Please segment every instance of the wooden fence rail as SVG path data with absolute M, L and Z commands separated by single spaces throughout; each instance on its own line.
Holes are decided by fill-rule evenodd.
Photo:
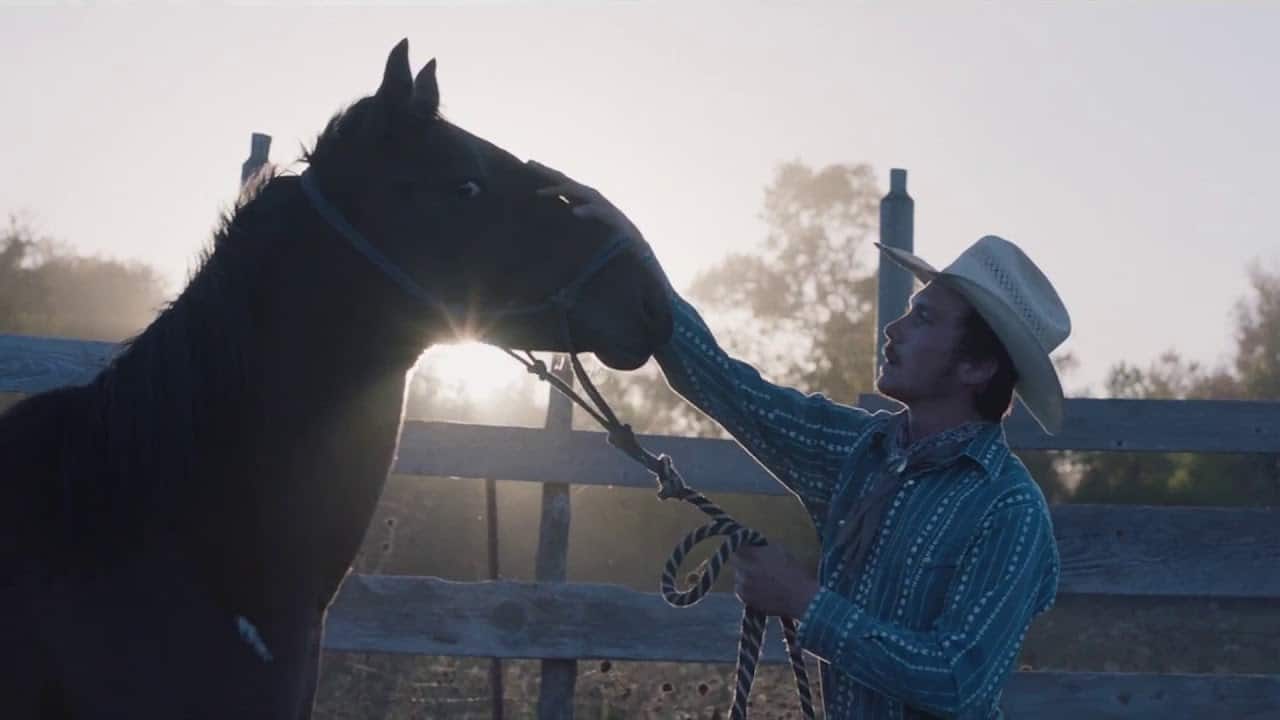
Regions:
M 713 593 L 696 607 L 672 609 L 655 593 L 644 593 L 612 585 L 580 583 L 531 583 L 510 581 L 463 583 L 416 577 L 354 576 L 347 580 L 329 615 L 325 646 L 330 650 L 457 656 L 550 659 L 596 659 L 709 663 L 734 663 L 742 606 L 728 593 Z M 1063 720 L 1114 718 L 1173 720 L 1183 718 L 1276 718 L 1280 703 L 1280 675 L 1197 675 L 1124 673 L 1019 672 L 1009 684 L 1004 705 L 1011 717 Z M 778 664 L 786 661 L 776 623 L 767 634 L 764 661 Z
M 1280 403 L 1258 401 L 1067 399 L 1064 431 L 1056 436 L 1046 436 L 1019 405 L 1006 425 L 1010 445 L 1017 450 L 1048 450 L 1227 453 L 1280 453 Z M 534 428 L 521 431 L 498 427 L 482 429 L 462 424 L 408 422 L 403 433 L 413 452 L 402 452 L 401 462 L 411 462 L 418 474 L 484 476 L 492 468 L 507 479 L 523 479 L 520 474 L 542 473 L 535 481 L 560 481 L 557 459 L 572 457 L 591 466 L 581 474 L 614 472 L 624 466 L 613 461 L 616 451 L 600 442 L 594 433 L 580 431 L 550 435 Z M 0 392 L 31 393 L 89 381 L 114 355 L 118 347 L 109 343 L 0 334 Z M 651 438 L 665 452 L 687 450 L 676 455 L 690 474 L 709 475 L 713 467 L 721 476 L 751 475 L 762 481 L 747 492 L 769 492 L 776 484 L 730 440 L 711 441 L 689 438 Z M 491 447 L 496 442 L 542 454 L 527 460 L 514 454 L 490 459 L 447 450 L 454 447 Z M 881 396 L 862 396 L 858 404 L 870 410 L 889 409 L 894 405 Z M 642 477 L 643 470 L 627 468 L 630 473 Z M 697 454 L 686 451 L 697 446 Z

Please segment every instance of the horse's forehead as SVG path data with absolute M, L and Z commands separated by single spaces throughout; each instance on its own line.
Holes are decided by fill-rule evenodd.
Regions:
M 496 160 L 510 154 L 496 145 L 458 126 L 446 121 L 441 121 L 444 132 L 452 141 L 452 145 L 458 149 L 458 157 L 461 162 L 468 164 L 473 164 L 481 176 L 487 175 Z

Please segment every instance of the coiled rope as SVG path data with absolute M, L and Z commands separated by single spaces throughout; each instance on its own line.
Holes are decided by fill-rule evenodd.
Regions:
M 731 556 L 744 545 L 763 547 L 768 543 L 762 533 L 742 525 L 704 495 L 688 486 L 668 455 L 655 455 L 640 445 L 630 425 L 621 423 L 587 376 L 575 354 L 568 355 L 575 374 L 596 407 L 589 405 L 573 388 L 549 371 L 545 363 L 526 351 L 524 357 L 510 350 L 505 350 L 531 373 L 550 384 L 582 408 L 607 431 L 610 443 L 654 474 L 659 486 L 658 498 L 680 500 L 691 504 L 710 518 L 708 523 L 688 533 L 667 558 L 662 574 L 660 590 L 665 601 L 675 607 L 688 607 L 701 601 L 711 589 Z M 730 713 L 731 720 L 745 720 L 751 690 L 762 651 L 768 615 L 745 605 L 740 632 L 734 691 Z M 807 720 L 815 719 L 811 687 L 798 639 L 798 622 L 795 618 L 779 617 L 803 717 Z M 699 566 L 692 584 L 683 590 L 676 579 L 686 558 L 692 549 L 704 541 L 716 537 L 725 538 L 713 555 Z

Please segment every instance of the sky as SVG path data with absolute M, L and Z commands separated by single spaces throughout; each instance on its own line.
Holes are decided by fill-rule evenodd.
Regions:
M 1247 291 L 1245 269 L 1251 261 L 1280 271 L 1280 217 L 1271 209 L 1280 157 L 1280 95 L 1273 84 L 1280 61 L 1280 2 L 973 3 L 521 2 L 327 4 L 273 3 L 13 3 L 0 0 L 0 137 L 0 212 L 17 215 L 78 252 L 150 262 L 179 290 L 234 195 L 252 131 L 273 135 L 272 161 L 292 162 L 338 108 L 376 89 L 388 50 L 406 36 L 414 69 L 436 57 L 444 111 L 450 119 L 526 158 L 536 158 L 600 189 L 639 224 L 678 288 L 728 253 L 755 249 L 766 233 L 760 217 L 764 189 L 780 162 L 870 163 L 887 191 L 889 168 L 906 168 L 915 205 L 916 252 L 943 266 L 983 234 L 998 234 L 1022 246 L 1054 283 L 1073 317 L 1073 334 L 1063 347 L 1081 362 L 1064 384 L 1097 389 L 1110 366 L 1122 361 L 1144 365 L 1170 347 L 1213 367 L 1232 355 L 1232 307 Z

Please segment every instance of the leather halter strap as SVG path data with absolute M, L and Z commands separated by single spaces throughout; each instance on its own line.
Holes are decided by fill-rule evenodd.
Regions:
M 451 318 L 461 310 L 451 306 L 436 294 L 419 284 L 376 247 L 325 198 L 310 168 L 299 175 L 301 188 L 309 203 L 321 218 L 376 268 L 416 301 Z M 625 237 L 616 236 L 583 267 L 572 281 L 542 302 L 520 307 L 486 311 L 484 315 L 496 317 L 536 314 L 556 309 L 564 314 L 572 307 L 585 284 L 626 247 Z

